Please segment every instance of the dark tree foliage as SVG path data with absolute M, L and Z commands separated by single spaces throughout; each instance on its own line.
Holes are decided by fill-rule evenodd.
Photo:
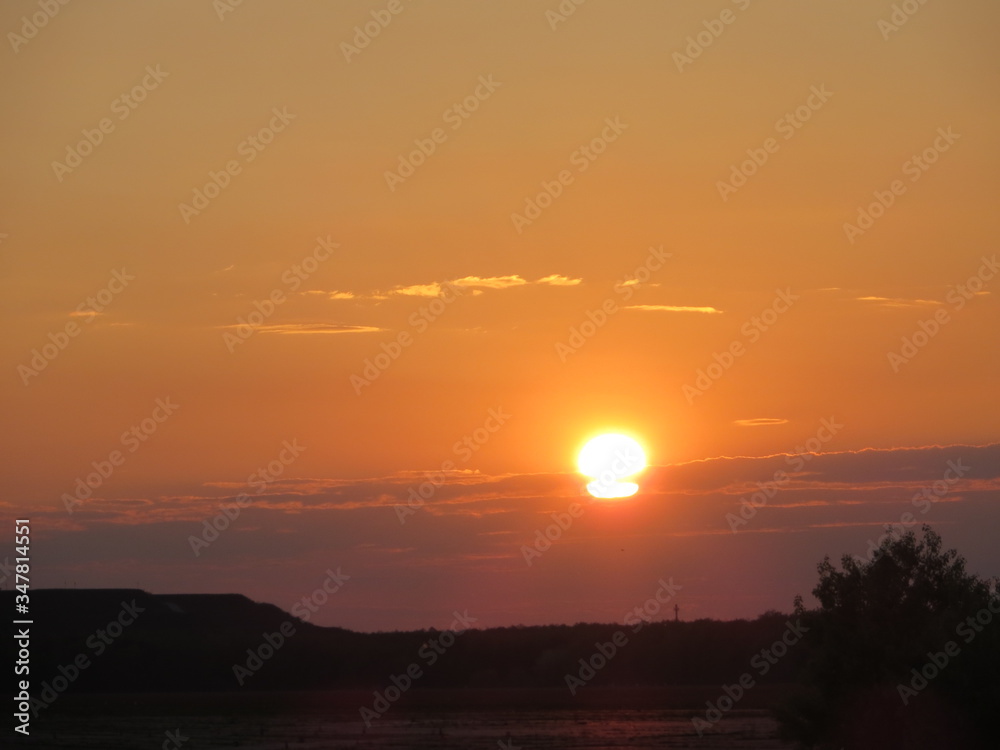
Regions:
M 966 571 L 966 561 L 954 550 L 943 550 L 941 537 L 926 525 L 921 535 L 890 529 L 867 559 L 843 556 L 839 570 L 827 557 L 818 566 L 819 582 L 812 592 L 821 606 L 807 611 L 797 596 L 796 612 L 810 627 L 806 642 L 808 653 L 801 691 L 778 711 L 786 736 L 809 748 L 964 748 L 995 747 L 995 722 L 1000 706 L 1000 581 L 983 579 Z

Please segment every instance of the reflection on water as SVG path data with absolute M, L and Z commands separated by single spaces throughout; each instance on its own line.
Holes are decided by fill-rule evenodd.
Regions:
M 33 723 L 32 746 L 36 748 L 61 748 L 115 750 L 163 747 L 168 731 L 186 737 L 180 749 L 239 748 L 246 750 L 323 750 L 336 748 L 407 749 L 453 748 L 462 750 L 606 748 L 733 748 L 761 750 L 788 750 L 791 746 L 777 740 L 777 725 L 765 711 L 733 711 L 710 732 L 699 738 L 690 721 L 691 712 L 652 710 L 443 711 L 412 713 L 403 710 L 378 720 L 367 731 L 355 712 L 338 710 L 335 715 L 303 714 L 247 715 L 239 716 L 193 715 L 181 712 L 154 715 L 100 716 L 79 714 L 42 716 Z

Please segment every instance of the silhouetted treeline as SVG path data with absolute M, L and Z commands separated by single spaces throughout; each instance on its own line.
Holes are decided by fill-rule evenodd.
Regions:
M 421 671 L 416 687 L 566 687 L 566 674 L 580 675 L 580 659 L 587 661 L 620 630 L 628 640 L 586 683 L 596 685 L 722 685 L 750 671 L 760 683 L 790 682 L 799 664 L 793 649 L 761 678 L 750 661 L 784 634 L 789 616 L 771 612 L 753 621 L 656 622 L 641 625 L 587 624 L 496 628 L 464 631 L 453 639 L 446 631 L 364 633 L 316 626 L 293 617 L 272 605 L 256 603 L 240 595 L 154 595 L 138 590 L 35 590 L 30 597 L 33 616 L 31 677 L 34 690 L 84 653 L 89 663 L 69 688 L 74 692 L 273 690 L 361 688 L 382 689 L 415 662 Z M 130 624 L 109 629 L 123 609 L 122 603 L 141 611 L 123 618 Z M 12 592 L 2 592 L 4 608 L 12 606 Z M 284 641 L 269 655 L 267 634 L 272 645 Z

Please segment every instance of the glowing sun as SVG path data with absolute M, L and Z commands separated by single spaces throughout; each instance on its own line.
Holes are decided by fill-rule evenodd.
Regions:
M 598 436 L 587 442 L 578 455 L 577 463 L 580 473 L 593 479 L 587 486 L 588 492 L 594 497 L 607 499 L 633 496 L 639 488 L 637 483 L 619 481 L 642 471 L 646 466 L 646 456 L 640 444 L 632 438 L 625 435 L 614 433 L 607 433 Z

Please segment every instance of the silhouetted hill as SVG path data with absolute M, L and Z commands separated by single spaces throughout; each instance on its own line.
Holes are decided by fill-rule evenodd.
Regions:
M 753 621 L 662 622 L 645 624 L 635 633 L 635 625 L 587 624 L 497 628 L 465 631 L 451 640 L 448 631 L 365 633 L 312 625 L 275 607 L 232 594 L 153 595 L 137 589 L 52 589 L 31 591 L 32 645 L 31 677 L 34 686 L 53 679 L 81 655 L 89 662 L 72 684 L 72 692 L 181 691 L 337 689 L 346 688 L 382 689 L 414 663 L 421 671 L 418 687 L 566 687 L 566 674 L 579 675 L 581 659 L 588 660 L 620 630 L 627 640 L 587 684 L 602 685 L 728 685 L 749 671 L 758 683 L 791 682 L 799 660 L 794 647 L 764 673 L 750 662 L 784 634 L 789 616 L 771 612 Z M 0 592 L 3 611 L 12 612 L 14 591 Z M 242 666 L 243 687 L 233 666 Z

